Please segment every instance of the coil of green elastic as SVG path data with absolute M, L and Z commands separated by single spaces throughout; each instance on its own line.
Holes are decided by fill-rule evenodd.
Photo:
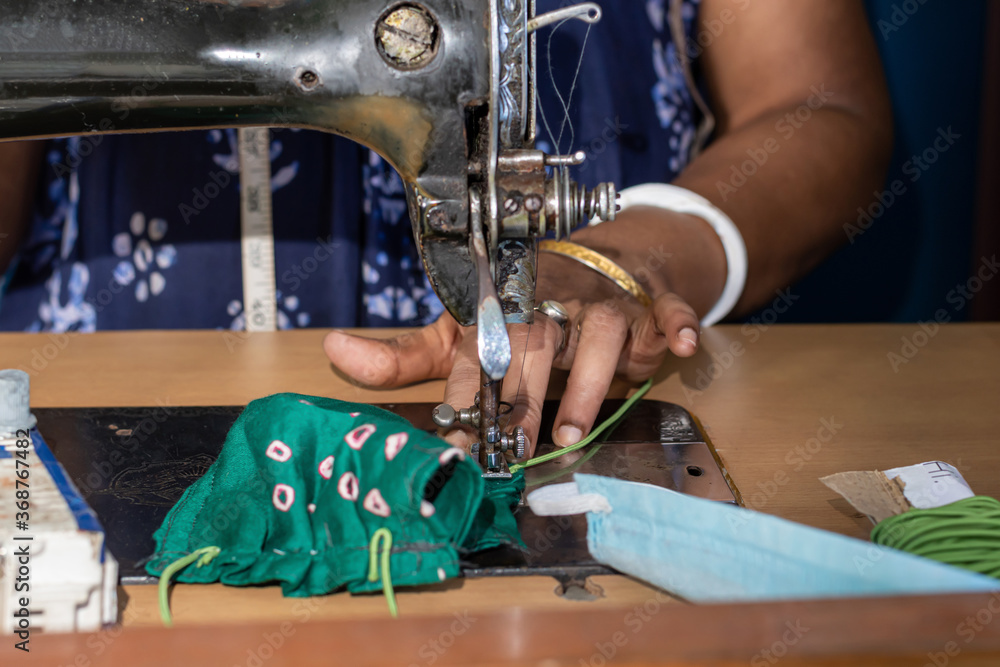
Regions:
M 987 496 L 975 496 L 937 508 L 911 510 L 884 520 L 873 529 L 870 538 L 875 543 L 1000 579 L 1000 501 Z

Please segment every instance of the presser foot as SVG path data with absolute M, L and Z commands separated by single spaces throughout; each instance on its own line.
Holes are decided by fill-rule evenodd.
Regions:
M 502 453 L 497 452 L 495 458 L 492 453 L 486 455 L 491 462 L 483 467 L 482 477 L 486 479 L 511 479 L 512 475 L 505 457 Z M 474 457 L 482 463 L 482 458 L 480 454 L 480 442 L 473 445 L 471 452 Z
M 515 459 L 524 459 L 527 449 L 527 438 L 521 426 L 516 426 L 508 433 L 498 433 L 499 439 L 491 450 L 481 451 L 483 443 L 476 443 L 472 449 L 473 456 L 479 461 L 483 471 L 482 476 L 486 478 L 503 479 L 510 479 L 512 475 L 505 454 L 510 451 Z
M 475 405 L 470 408 L 458 410 L 447 404 L 438 405 L 432 412 L 432 419 L 438 427 L 447 429 L 459 423 L 477 429 L 480 433 L 480 440 L 473 445 L 470 452 L 479 463 L 483 471 L 483 478 L 495 478 L 508 479 L 512 477 L 505 454 L 509 452 L 516 459 L 524 459 L 528 450 L 528 439 L 522 426 L 515 426 L 507 432 L 500 431 L 496 416 L 486 415 L 487 425 L 483 421 L 484 413 L 480 404 L 480 397 L 477 393 Z M 510 410 L 511 406 L 505 403 L 497 403 L 498 407 Z

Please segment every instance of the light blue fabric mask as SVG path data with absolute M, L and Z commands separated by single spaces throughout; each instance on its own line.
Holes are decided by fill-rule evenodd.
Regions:
M 929 593 L 987 591 L 1000 589 L 1000 581 L 913 555 L 715 501 L 704 500 L 654 486 L 599 476 L 576 474 L 574 483 L 546 486 L 528 495 L 531 510 L 540 515 L 588 514 L 588 547 L 594 559 L 619 571 L 641 579 L 694 602 L 739 601 Z

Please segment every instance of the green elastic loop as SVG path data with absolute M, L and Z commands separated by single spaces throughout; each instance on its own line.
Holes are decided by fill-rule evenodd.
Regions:
M 381 573 L 383 592 L 387 602 L 390 614 L 394 618 L 398 618 L 398 610 L 390 573 L 390 560 L 392 544 L 392 535 L 389 529 L 384 527 L 375 531 L 370 543 L 370 552 L 368 581 L 373 582 L 379 581 L 379 568 Z M 378 559 L 380 542 L 382 543 L 381 550 L 381 567 L 380 569 Z
M 199 549 L 184 557 L 170 564 L 163 572 L 159 580 L 158 589 L 159 609 L 162 621 L 167 628 L 173 625 L 168 592 L 171 578 L 178 572 L 196 561 L 196 567 L 199 568 L 211 562 L 221 551 L 220 547 L 210 546 Z
M 651 388 L 653 383 L 651 378 L 641 387 L 609 418 L 603 422 L 589 434 L 586 438 L 575 444 L 544 455 L 533 458 L 523 463 L 510 466 L 510 472 L 514 473 L 524 468 L 539 465 L 583 448 L 589 445 L 600 436 L 603 432 L 617 423 L 625 413 L 633 407 Z
M 937 508 L 925 509 L 912 509 L 902 514 L 885 519 L 872 530 L 871 539 L 875 543 L 997 578 L 1000 573 L 1000 501 L 986 496 L 975 496 Z

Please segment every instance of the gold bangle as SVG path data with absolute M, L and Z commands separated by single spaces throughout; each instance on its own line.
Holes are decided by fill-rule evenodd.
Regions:
M 635 279 L 632 275 L 615 262 L 600 253 L 578 244 L 566 241 L 543 240 L 538 244 L 539 251 L 566 256 L 579 262 L 610 279 L 619 287 L 630 294 L 645 307 L 652 306 L 652 299 L 645 290 Z

